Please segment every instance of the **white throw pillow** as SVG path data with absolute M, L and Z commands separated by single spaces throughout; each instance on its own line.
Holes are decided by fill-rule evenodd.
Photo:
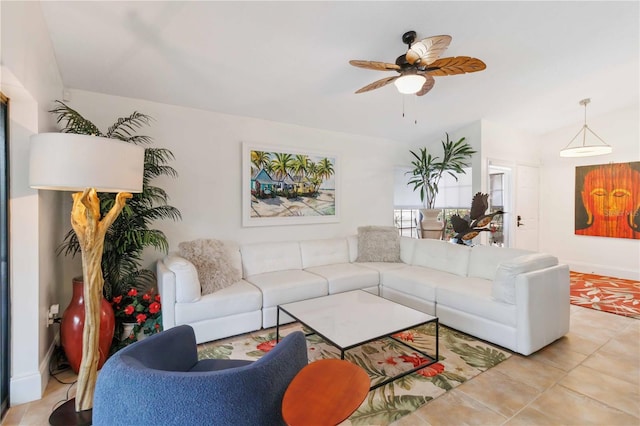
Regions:
M 171 256 L 165 259 L 164 263 L 167 268 L 175 274 L 176 282 L 176 303 L 187 303 L 194 302 L 200 299 L 201 295 L 201 288 L 196 269 L 192 263 L 181 257 Z
M 229 252 L 222 241 L 211 239 L 199 239 L 186 242 L 181 242 L 178 247 L 180 255 L 191 262 L 195 266 L 201 286 L 203 295 L 207 295 L 230 286 L 239 281 L 242 277 L 241 272 L 233 266 L 233 260 L 229 257 Z
M 494 279 L 492 289 L 492 297 L 496 300 L 507 303 L 515 304 L 515 286 L 516 276 L 520 274 L 537 270 L 557 265 L 559 260 L 555 257 L 544 253 L 534 253 L 517 257 L 499 264 Z

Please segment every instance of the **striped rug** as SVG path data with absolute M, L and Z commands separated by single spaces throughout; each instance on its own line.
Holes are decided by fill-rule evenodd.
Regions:
M 570 271 L 570 298 L 571 304 L 624 316 L 640 319 L 640 282 L 631 280 Z

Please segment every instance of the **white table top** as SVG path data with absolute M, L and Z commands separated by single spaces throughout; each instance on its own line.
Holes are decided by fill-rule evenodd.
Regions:
M 347 348 L 434 320 L 436 317 L 427 314 L 361 290 L 357 290 L 280 305 L 281 309 L 290 314 L 319 334 L 330 340 L 341 349 Z

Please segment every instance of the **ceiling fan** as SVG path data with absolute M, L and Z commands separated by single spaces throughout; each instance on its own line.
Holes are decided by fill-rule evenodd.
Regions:
M 448 35 L 443 35 L 428 37 L 416 42 L 416 31 L 408 31 L 402 36 L 402 40 L 408 47 L 407 52 L 396 59 L 395 64 L 374 61 L 356 60 L 348 61 L 351 65 L 362 68 L 384 71 L 396 71 L 398 75 L 383 78 L 363 87 L 355 92 L 357 94 L 380 88 L 392 82 L 396 85 L 400 93 L 422 96 L 431 90 L 435 83 L 434 76 L 444 76 L 468 73 L 480 71 L 486 69 L 486 64 L 479 59 L 466 56 L 451 57 L 438 59 L 450 44 L 452 37 Z

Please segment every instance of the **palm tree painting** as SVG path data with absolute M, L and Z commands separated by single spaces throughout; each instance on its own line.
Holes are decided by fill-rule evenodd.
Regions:
M 250 196 L 249 219 L 282 218 L 327 218 L 336 216 L 336 157 L 314 153 L 291 152 L 262 149 L 247 147 L 245 151 L 245 172 L 251 179 L 244 178 L 246 204 Z M 313 221 L 299 221 L 298 223 L 312 223 Z

